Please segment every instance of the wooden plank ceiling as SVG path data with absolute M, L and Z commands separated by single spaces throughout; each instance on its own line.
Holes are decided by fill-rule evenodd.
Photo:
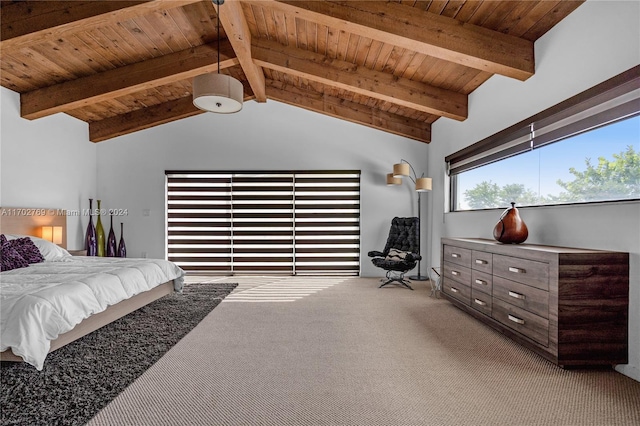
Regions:
M 494 74 L 524 81 L 533 75 L 535 68 L 533 43 L 580 5 L 581 1 L 474 1 L 470 0 L 418 1 L 335 1 L 227 0 L 220 7 L 220 48 L 218 65 L 217 7 L 211 0 L 75 1 L 1 1 L 1 42 L 1 85 L 20 94 L 21 116 L 31 120 L 62 112 L 89 123 L 90 140 L 97 142 L 201 113 L 192 103 L 191 80 L 199 74 L 221 71 L 243 82 L 246 101 L 266 102 L 271 99 L 428 143 L 431 138 L 431 124 L 441 116 L 463 121 L 468 115 L 468 95 Z

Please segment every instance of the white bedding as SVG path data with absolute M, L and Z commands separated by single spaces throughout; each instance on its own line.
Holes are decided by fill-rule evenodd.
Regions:
M 175 291 L 182 291 L 184 271 L 172 262 L 158 259 L 142 259 L 91 257 L 69 257 L 54 261 L 47 261 L 0 273 L 0 318 L 0 352 L 10 348 L 21 358 L 41 371 L 52 340 L 69 331 L 87 317 L 103 311 L 108 307 L 173 279 Z

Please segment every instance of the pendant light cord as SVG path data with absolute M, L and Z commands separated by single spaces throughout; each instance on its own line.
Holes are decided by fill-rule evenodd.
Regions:
M 217 16 L 217 71 L 219 75 L 220 73 L 220 22 L 220 11 L 221 3 L 218 3 Z

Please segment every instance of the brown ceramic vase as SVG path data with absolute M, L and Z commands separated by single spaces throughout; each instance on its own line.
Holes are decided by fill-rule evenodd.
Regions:
M 494 228 L 493 233 L 495 239 L 500 242 L 506 244 L 518 244 L 524 242 L 528 236 L 528 230 L 526 225 L 520 216 L 514 202 L 511 202 L 512 207 L 505 210 L 502 214 L 499 221 Z

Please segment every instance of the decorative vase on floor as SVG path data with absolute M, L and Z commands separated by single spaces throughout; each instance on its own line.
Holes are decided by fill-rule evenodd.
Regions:
M 113 216 L 114 215 L 110 214 L 110 229 L 107 240 L 106 251 L 106 256 L 111 257 L 116 257 L 117 253 L 116 237 L 113 228 Z
M 117 256 L 120 257 L 125 258 L 126 256 L 126 247 L 124 239 L 123 228 L 123 223 L 121 223 L 121 237 L 118 246 L 117 252 Z
M 96 233 L 97 247 L 97 256 L 104 257 L 105 255 L 105 235 L 101 220 L 101 200 L 97 200 L 98 209 L 97 212 Z
M 96 231 L 92 218 L 92 203 L 93 199 L 89 199 L 90 206 L 89 213 L 89 222 L 87 228 L 85 239 L 85 248 L 87 252 L 87 256 L 96 256 L 97 252 L 97 248 Z
M 526 225 L 520 216 L 517 208 L 515 208 L 515 202 L 511 202 L 512 207 L 505 210 L 502 214 L 499 221 L 494 228 L 493 233 L 495 239 L 501 243 L 510 244 L 518 244 L 524 242 L 528 236 L 528 230 Z

